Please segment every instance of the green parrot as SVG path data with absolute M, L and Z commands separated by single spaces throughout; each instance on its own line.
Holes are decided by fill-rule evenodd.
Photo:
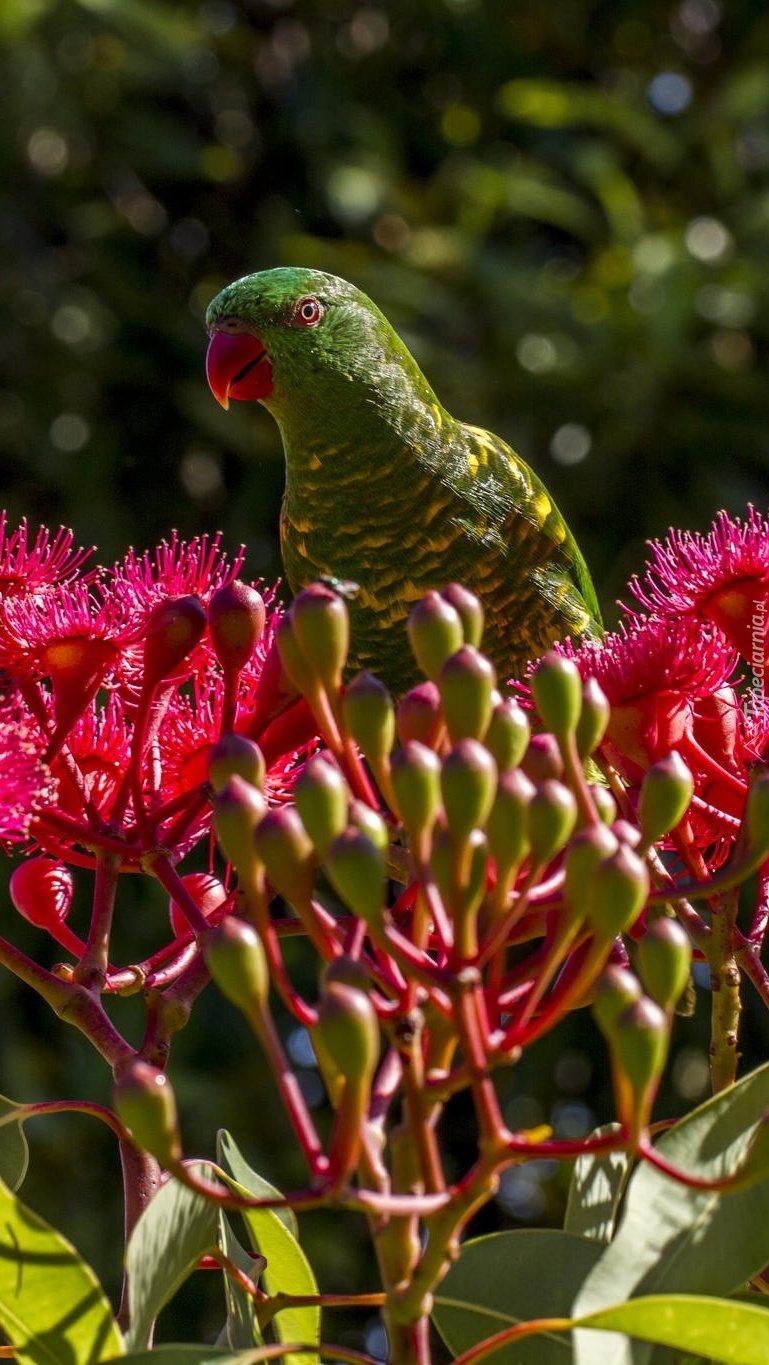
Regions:
M 352 581 L 359 588 L 350 603 L 353 666 L 374 672 L 398 695 L 418 680 L 403 627 L 412 606 L 428 591 L 458 581 L 476 593 L 483 603 L 486 623 L 483 644 L 502 681 L 523 675 L 527 662 L 540 656 L 555 639 L 601 636 L 600 610 L 586 564 L 564 520 L 538 477 L 500 437 L 456 419 L 443 407 L 409 351 L 372 300 L 345 280 L 311 268 L 273 268 L 236 280 L 217 295 L 208 307 L 207 377 L 214 396 L 226 409 L 231 399 L 262 402 L 278 423 L 284 447 L 287 474 L 279 530 L 287 582 L 294 593 L 319 577 Z

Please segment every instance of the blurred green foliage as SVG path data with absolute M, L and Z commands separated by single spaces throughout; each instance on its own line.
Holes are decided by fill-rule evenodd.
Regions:
M 765 506 L 769 462 L 769 393 L 764 365 L 769 339 L 769 11 L 757 0 L 514 0 L 200 0 L 2 0 L 0 7 L 0 483 L 10 517 L 70 525 L 107 560 L 156 542 L 175 525 L 183 535 L 222 529 L 230 546 L 245 541 L 251 574 L 279 575 L 276 526 L 284 473 L 278 433 L 268 415 L 243 405 L 221 413 L 205 385 L 203 313 L 210 298 L 229 279 L 276 263 L 305 263 L 348 276 L 370 293 L 406 337 L 443 400 L 456 415 L 499 431 L 536 467 L 554 493 L 585 551 L 607 610 L 643 559 L 643 540 L 675 526 L 705 529 L 719 507 Z M 174 1076 L 192 1151 L 213 1139 L 202 1122 L 215 1110 L 277 1182 L 299 1178 L 291 1165 L 269 1169 L 287 1133 L 276 1109 L 256 1103 L 245 1116 L 240 1096 L 255 1093 L 250 1046 L 209 992 L 176 1048 Z M 78 1040 L 5 979 L 0 994 L 6 1014 L 0 1088 L 17 1097 L 84 1093 L 104 1099 L 107 1081 Z M 608 1104 L 606 1077 L 590 1080 L 590 1030 L 578 1023 L 568 1049 L 553 1039 L 521 1068 L 509 1122 L 533 1123 L 579 1101 L 588 1086 Z M 64 1194 L 74 1225 L 84 1205 L 93 1216 L 93 1178 L 117 1178 L 113 1148 L 79 1166 L 71 1119 L 37 1130 L 52 1191 L 30 1184 L 28 1198 L 54 1218 Z M 326 1287 L 354 1288 L 359 1246 L 321 1232 L 316 1242 L 335 1257 Z M 75 1235 L 85 1254 L 98 1258 L 108 1234 L 92 1215 Z M 559 1216 L 551 1185 L 529 1205 L 532 1220 Z M 462 1144 L 462 1116 L 449 1114 L 449 1132 Z M 673 1109 L 700 1097 L 681 1084 Z

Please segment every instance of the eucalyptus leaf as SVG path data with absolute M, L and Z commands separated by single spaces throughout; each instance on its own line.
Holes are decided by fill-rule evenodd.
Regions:
M 27 1170 L 29 1157 L 28 1146 L 21 1118 L 12 1119 L 13 1113 L 24 1107 L 3 1096 L 0 1096 L 0 1177 L 12 1191 L 17 1191 L 23 1182 Z
M 625 1150 L 599 1154 L 587 1153 L 578 1157 L 575 1161 L 570 1184 L 564 1221 L 564 1230 L 606 1244 L 611 1240 L 620 1203 L 630 1170 L 631 1160 Z M 619 1125 L 609 1124 L 598 1129 L 590 1136 L 598 1136 L 617 1130 Z
M 7 1186 L 0 1181 L 0 1326 L 21 1365 L 97 1365 L 124 1355 L 124 1342 L 108 1301 L 93 1271 L 64 1237 L 18 1199 Z
M 300 1296 L 316 1296 L 319 1291 L 312 1269 L 294 1234 L 280 1215 L 284 1210 L 264 1209 L 243 1209 L 242 1214 L 253 1248 L 266 1258 L 266 1265 L 260 1282 L 269 1296 L 284 1293 Z M 277 1312 L 270 1322 L 277 1340 L 287 1342 L 316 1343 L 320 1341 L 320 1309 L 317 1305 L 301 1306 L 290 1305 Z M 218 1143 L 218 1158 L 223 1170 L 231 1174 L 239 1186 L 251 1195 L 275 1196 L 278 1191 L 250 1169 L 229 1134 L 221 1132 Z M 313 1351 L 290 1353 L 284 1359 L 291 1365 L 316 1365 L 317 1357 Z
M 602 1254 L 599 1243 L 558 1230 L 509 1230 L 468 1242 L 436 1291 L 432 1319 L 447 1346 L 455 1356 L 509 1326 L 539 1318 L 568 1317 L 575 1294 Z M 494 1365 L 572 1365 L 571 1334 L 566 1330 L 550 1331 L 494 1352 Z
M 628 1184 L 619 1231 L 584 1284 L 572 1309 L 575 1318 L 644 1295 L 663 1293 L 730 1295 L 769 1261 L 769 1176 L 758 1178 L 748 1187 L 734 1192 L 700 1191 L 665 1175 L 647 1162 L 640 1162 Z M 762 1066 L 726 1091 L 711 1098 L 659 1138 L 657 1149 L 676 1167 L 710 1180 L 736 1171 L 745 1158 L 758 1123 L 769 1104 L 769 1065 Z M 642 1365 L 650 1359 L 651 1346 L 612 1335 L 578 1331 L 575 1337 L 575 1362 L 582 1365 Z
M 160 1311 L 195 1268 L 201 1256 L 217 1247 L 218 1210 L 215 1204 L 172 1179 L 159 1189 L 140 1217 L 130 1236 L 126 1254 L 130 1318 L 127 1345 L 134 1351 L 147 1345 L 153 1325 Z M 197 1168 L 200 1174 L 210 1176 L 210 1167 L 202 1163 Z

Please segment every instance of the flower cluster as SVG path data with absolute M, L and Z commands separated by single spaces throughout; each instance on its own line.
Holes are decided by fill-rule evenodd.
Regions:
M 695 777 L 695 790 L 689 811 L 674 840 L 689 859 L 701 857 L 712 870 L 726 859 L 737 836 L 753 767 L 764 758 L 769 737 L 769 710 L 764 686 L 769 625 L 769 519 L 750 508 L 745 521 L 721 512 L 707 535 L 672 530 L 664 543 L 653 543 L 646 571 L 629 586 L 644 612 L 628 608 L 619 630 L 601 641 L 563 649 L 577 664 L 583 677 L 597 678 L 612 708 L 603 753 L 632 793 L 650 765 L 674 749 L 681 754 Z
M 174 866 L 211 828 L 206 774 L 208 752 L 224 733 L 241 732 L 261 739 L 269 759 L 267 790 L 275 800 L 285 796 L 313 729 L 306 710 L 274 664 L 267 665 L 280 612 L 272 593 L 238 580 L 244 553 L 227 557 L 217 535 L 184 542 L 174 534 L 151 553 L 130 552 L 111 568 L 86 567 L 91 553 L 75 547 L 71 531 L 31 533 L 25 521 L 13 531 L 0 519 L 0 767 L 0 835 L 7 846 L 48 855 L 30 862 L 17 881 L 17 907 L 45 925 L 46 886 L 61 863 L 94 868 L 110 856 L 121 871 L 148 870 L 148 854 L 153 854 L 152 870 L 175 885 Z M 61 944 L 76 952 L 78 944 L 64 927 L 60 901 L 51 897 L 48 927 Z

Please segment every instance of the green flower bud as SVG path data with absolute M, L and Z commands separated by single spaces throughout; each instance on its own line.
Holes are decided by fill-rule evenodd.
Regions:
M 496 672 L 491 662 L 473 646 L 465 645 L 444 661 L 439 671 L 438 682 L 444 716 L 450 738 L 455 742 L 464 738 L 483 739 L 491 717 L 496 685 Z
M 380 1049 L 380 1032 L 376 1012 L 367 992 L 340 981 L 332 981 L 324 987 L 319 1003 L 317 1023 L 312 1031 L 312 1041 L 322 1052 L 335 1071 L 356 1087 L 369 1087 L 378 1061 Z
M 167 1075 L 158 1068 L 139 1058 L 133 1058 L 117 1067 L 113 1095 L 114 1107 L 121 1121 L 130 1131 L 136 1145 L 151 1154 L 165 1168 L 179 1161 L 182 1154 L 176 1105 L 173 1089 Z
M 668 1050 L 669 1026 L 667 1015 L 661 1007 L 647 996 L 642 995 L 629 1004 L 614 1020 L 610 1030 L 609 1039 L 613 1057 L 622 1076 L 630 1086 L 635 1097 L 637 1111 L 641 1111 L 643 1122 L 647 1118 L 653 1092 L 664 1068 Z
M 590 677 L 582 684 L 581 711 L 577 725 L 575 735 L 578 754 L 583 759 L 594 753 L 604 737 L 610 719 L 611 711 L 610 704 L 597 679 Z
M 547 650 L 536 666 L 531 677 L 531 686 L 534 700 L 544 725 L 562 743 L 575 732 L 580 716 L 582 704 L 582 677 L 575 663 L 554 650 Z
M 528 853 L 529 849 L 528 806 L 535 793 L 535 786 L 520 769 L 514 767 L 500 773 L 493 804 L 486 823 L 486 829 L 490 852 L 496 866 L 498 881 L 508 886 Z
M 220 791 L 231 777 L 238 776 L 254 787 L 263 788 L 266 771 L 264 759 L 258 745 L 244 735 L 230 731 L 212 745 L 208 755 L 208 781 L 215 792 Z
M 295 640 L 311 667 L 327 691 L 334 692 L 341 688 L 342 675 L 349 648 L 349 616 L 347 606 L 341 595 L 322 583 L 315 582 L 301 591 L 292 602 L 289 612 Z
M 599 939 L 609 941 L 629 928 L 641 912 L 649 892 L 649 874 L 644 860 L 625 844 L 620 844 L 617 850 L 600 861 L 589 875 L 585 889 L 585 907 L 594 932 Z
M 609 964 L 597 980 L 592 1008 L 594 1017 L 607 1041 L 611 1040 L 617 1020 L 628 1007 L 641 998 L 643 992 L 637 977 L 628 969 L 617 964 Z
M 434 750 L 412 739 L 393 754 L 391 762 L 391 781 L 398 818 L 411 836 L 416 837 L 430 830 L 441 807 L 441 794 L 440 790 L 441 770 L 440 760 Z
M 342 954 L 324 966 L 321 979 L 321 991 L 325 991 L 333 982 L 354 987 L 367 993 L 371 984 L 369 973 L 363 964 L 358 959 Z
M 576 800 L 570 788 L 555 779 L 547 778 L 539 784 L 528 806 L 528 829 L 533 863 L 537 866 L 544 866 L 563 848 L 574 830 L 578 813 Z
M 600 783 L 590 783 L 589 788 L 599 819 L 606 825 L 612 825 L 617 816 L 617 805 L 611 791 Z
M 253 872 L 257 861 L 253 844 L 254 831 L 266 812 L 266 799 L 259 789 L 235 774 L 226 781 L 213 797 L 213 825 L 217 840 L 227 861 L 234 866 L 243 880 L 247 880 Z
M 456 922 L 462 917 L 476 914 L 486 893 L 488 868 L 488 845 L 484 830 L 472 829 L 462 838 L 461 859 L 456 841 L 449 829 L 445 827 L 436 832 L 433 842 L 431 865 L 434 878 L 444 904 Z M 461 861 L 465 875 L 461 885 L 457 878 L 457 868 Z
M 175 670 L 186 658 L 202 637 L 206 623 L 206 613 L 202 602 L 194 595 L 166 598 L 155 606 L 144 629 L 144 686 L 150 689 Z
M 440 697 L 437 686 L 434 682 L 426 681 L 417 685 L 404 695 L 398 706 L 396 716 L 398 736 L 400 743 L 405 746 L 409 741 L 417 741 L 429 747 L 433 747 L 441 730 L 443 722 Z
M 647 994 L 665 1010 L 673 1010 L 684 991 L 688 982 L 692 956 L 692 947 L 688 935 L 679 921 L 667 916 L 662 916 L 649 923 L 637 946 L 638 968 Z
M 268 877 L 274 888 L 290 903 L 296 905 L 306 905 L 312 897 L 315 869 L 315 851 L 311 840 L 295 807 L 284 806 L 269 810 L 254 832 L 253 841 L 257 856 L 262 860 Z
M 262 941 L 252 925 L 233 916 L 225 916 L 220 922 L 198 935 L 198 942 L 210 975 L 225 996 L 238 1008 L 248 1015 L 256 1008 L 262 1007 L 266 1003 L 269 989 L 269 969 Z
M 250 658 L 263 632 L 265 621 L 265 605 L 261 595 L 256 589 L 236 579 L 214 592 L 208 605 L 208 618 L 209 632 L 217 659 L 225 671 L 239 672 Z
M 380 851 L 386 855 L 389 849 L 390 837 L 387 824 L 381 815 L 364 801 L 353 798 L 350 804 L 349 811 L 349 824 L 357 829 L 375 844 Z
M 496 764 L 486 748 L 475 739 L 462 739 L 456 743 L 443 760 L 441 771 L 441 789 L 447 822 L 453 833 L 459 838 L 466 837 L 471 829 L 484 827 L 493 804 L 497 783 L 497 771 Z
M 383 925 L 385 898 L 385 880 L 386 860 L 381 848 L 359 830 L 351 826 L 336 838 L 330 846 L 325 861 L 325 869 L 332 885 L 343 902 L 353 913 L 375 929 Z
M 437 680 L 441 666 L 446 659 L 464 644 L 464 634 L 462 620 L 457 610 L 437 592 L 431 590 L 413 608 L 408 618 L 407 631 L 412 651 L 420 668 L 428 679 Z
M 352 680 L 346 689 L 342 701 L 342 716 L 345 727 L 370 765 L 375 775 L 387 764 L 395 739 L 395 715 L 391 696 L 388 690 L 380 680 L 368 672 L 361 671 Z
M 458 613 L 461 619 L 465 643 L 478 648 L 481 643 L 484 625 L 484 610 L 480 599 L 462 584 L 454 582 L 449 584 L 442 590 L 441 595 Z
M 756 772 L 749 784 L 744 819 L 744 823 L 750 851 L 763 857 L 769 852 L 769 768 Z
M 617 838 L 607 826 L 599 824 L 586 827 L 573 834 L 566 850 L 564 862 L 564 899 L 571 915 L 583 918 L 588 914 L 587 891 L 591 874 L 602 860 L 613 855 L 619 847 Z
M 638 802 L 638 816 L 644 844 L 648 847 L 678 825 L 686 812 L 694 792 L 694 780 L 690 770 L 677 751 L 673 750 L 665 757 L 654 763 L 646 772 L 641 784 Z
M 563 760 L 558 743 L 554 735 L 548 732 L 540 732 L 532 735 L 520 765 L 533 782 L 539 783 L 549 779 L 561 780 L 564 772 Z
M 294 787 L 294 800 L 303 824 L 321 859 L 324 857 L 331 842 L 347 827 L 349 802 L 352 797 L 347 782 L 332 756 L 325 752 L 320 752 L 309 759 L 296 781 Z
M 514 698 L 506 697 L 497 702 L 494 706 L 484 738 L 484 744 L 494 758 L 500 772 L 517 767 L 525 755 L 531 736 L 530 726 L 526 713 Z
M 305 697 L 311 697 L 317 685 L 316 671 L 308 661 L 295 635 L 291 613 L 289 610 L 278 622 L 275 633 L 275 645 L 283 671 L 289 682 Z

